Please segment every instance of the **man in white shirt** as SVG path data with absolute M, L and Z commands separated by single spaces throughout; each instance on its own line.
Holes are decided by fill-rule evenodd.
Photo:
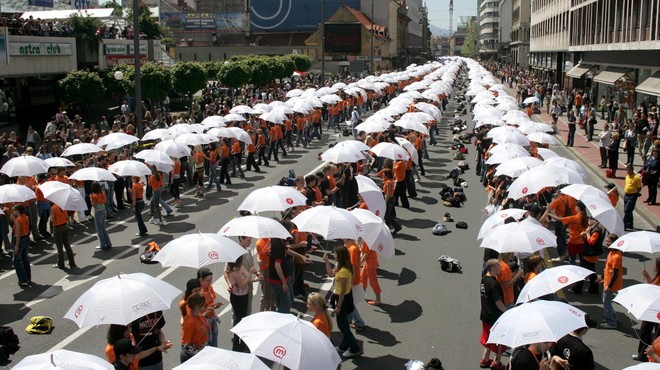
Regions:
M 598 135 L 599 141 L 599 148 L 601 160 L 600 168 L 605 168 L 607 165 L 608 156 L 607 149 L 609 145 L 611 137 L 611 131 L 609 125 L 605 124 L 602 132 Z

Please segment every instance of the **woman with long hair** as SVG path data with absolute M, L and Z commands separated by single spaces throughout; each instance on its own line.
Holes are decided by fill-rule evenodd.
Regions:
M 107 200 L 106 195 L 99 182 L 93 182 L 91 188 L 91 193 L 89 196 L 91 202 L 94 209 L 94 221 L 98 238 L 100 243 L 98 249 L 105 250 L 110 249 L 112 246 L 106 226 L 107 210 L 106 206 Z
M 644 362 L 648 361 L 646 353 L 647 348 L 652 345 L 654 338 L 658 336 L 658 331 L 660 327 L 657 323 L 646 321 L 641 321 L 639 336 L 640 339 L 637 351 L 637 353 L 632 355 L 633 359 Z M 660 285 L 660 257 L 656 257 L 654 265 L 654 276 L 650 275 L 646 268 L 643 268 L 642 275 L 648 284 L 652 284 L 657 286 Z M 654 331 L 656 335 L 653 335 Z
M 231 288 L 230 293 L 230 300 L 233 312 L 233 326 L 236 326 L 242 319 L 248 315 L 248 308 L 250 288 L 249 284 L 260 281 L 260 277 L 252 278 L 252 276 L 257 274 L 256 270 L 253 266 L 249 271 L 243 266 L 243 260 L 244 256 L 242 255 L 234 262 L 228 262 L 228 275 Z M 247 352 L 247 346 L 238 336 L 234 334 L 232 342 L 232 351 Z
M 180 360 L 182 364 L 200 351 L 207 345 L 209 332 L 208 323 L 203 314 L 206 306 L 206 298 L 201 294 L 193 294 L 186 300 L 186 308 L 181 309 L 182 323 Z
M 162 201 L 162 193 L 164 185 L 164 178 L 161 172 L 160 173 L 154 165 L 150 165 L 151 175 L 149 178 L 148 182 L 153 191 L 150 203 L 150 209 L 152 217 L 150 222 L 158 226 L 164 225 L 160 206 L 163 205 L 168 215 L 170 215 L 173 210 L 167 204 Z
M 351 289 L 353 277 L 353 271 L 348 250 L 345 246 L 339 246 L 333 250 L 337 263 L 333 270 L 327 252 L 323 256 L 326 266 L 327 274 L 335 279 L 335 290 L 332 299 L 332 303 L 336 317 L 337 325 L 343 336 L 342 340 L 337 349 L 343 356 L 348 358 L 360 355 L 362 352 L 349 326 L 348 315 L 354 311 L 354 303 Z
M 213 274 L 210 269 L 203 267 L 198 270 L 197 277 L 201 286 L 201 293 L 205 300 L 205 310 L 203 314 L 206 319 L 208 326 L 208 345 L 214 347 L 218 347 L 218 326 L 219 320 L 214 310 L 218 308 L 223 304 L 219 302 L 215 302 L 217 295 L 214 290 L 212 283 L 213 283 Z
M 316 292 L 313 292 L 308 295 L 307 300 L 307 308 L 314 316 L 312 320 L 312 324 L 329 338 L 331 334 L 332 328 L 332 323 L 325 298 L 320 294 Z
M 570 264 L 575 264 L 577 255 L 581 253 L 584 248 L 584 240 L 582 236 L 583 232 L 589 227 L 589 219 L 586 211 L 586 207 L 584 203 L 580 201 L 577 201 L 573 210 L 574 214 L 566 217 L 559 217 L 551 213 L 547 215 L 552 219 L 562 222 L 562 224 L 568 227 L 569 231 L 568 252 Z M 573 292 L 576 294 L 580 294 L 582 292 Z
M 142 218 L 142 212 L 145 206 L 145 203 L 143 198 L 144 194 L 144 189 L 139 176 L 134 176 L 132 179 L 132 206 L 134 210 L 134 214 L 136 222 L 138 225 L 138 232 L 135 236 L 147 236 L 147 229 L 145 224 Z

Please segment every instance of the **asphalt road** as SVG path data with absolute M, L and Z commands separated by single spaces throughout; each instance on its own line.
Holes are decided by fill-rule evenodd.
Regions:
M 468 199 L 463 208 L 446 208 L 438 200 L 439 182 L 448 182 L 446 176 L 456 163 L 451 157 L 450 142 L 452 135 L 446 125 L 452 117 L 446 117 L 441 124 L 440 145 L 428 148 L 431 160 L 424 163 L 428 175 L 417 184 L 419 197 L 411 201 L 411 209 L 396 209 L 404 228 L 396 239 L 397 251 L 393 259 L 380 261 L 379 277 L 382 290 L 382 306 L 357 305 L 368 327 L 356 335 L 364 350 L 364 356 L 342 362 L 341 369 L 401 369 L 410 358 L 425 361 L 438 357 L 447 369 L 476 369 L 482 350 L 478 342 L 481 329 L 479 318 L 479 286 L 482 255 L 476 237 L 484 213 L 485 193 L 474 174 L 473 147 L 466 159 L 472 168 L 462 176 L 469 184 L 466 193 Z M 162 245 L 179 236 L 196 231 L 215 232 L 229 219 L 236 216 L 236 207 L 251 190 L 274 184 L 292 168 L 299 174 L 305 174 L 320 165 L 316 155 L 326 148 L 328 143 L 340 139 L 333 134 L 307 150 L 299 149 L 262 174 L 247 173 L 247 181 L 237 181 L 220 193 L 211 192 L 202 200 L 197 200 L 188 189 L 183 198 L 186 204 L 173 215 L 159 231 L 155 225 L 149 225 L 150 239 L 135 238 L 136 226 L 126 210 L 110 223 L 111 252 L 103 252 L 93 248 L 98 244 L 93 228 L 75 227 L 73 240 L 79 270 L 69 274 L 49 267 L 55 263 L 54 246 L 41 242 L 31 249 L 35 287 L 20 291 L 8 259 L 0 262 L 0 324 L 12 326 L 20 337 L 22 348 L 13 358 L 9 368 L 25 356 L 61 348 L 104 356 L 106 325 L 79 330 L 73 322 L 62 318 L 74 301 L 97 281 L 118 273 L 146 272 L 183 289 L 186 281 L 195 276 L 195 270 L 186 268 L 163 268 L 159 265 L 141 265 L 138 257 L 147 242 L 154 240 Z M 638 345 L 627 314 L 619 313 L 619 331 L 593 329 L 585 336 L 585 343 L 591 347 L 601 369 L 619 369 L 634 364 L 630 357 Z M 178 311 L 174 308 L 166 311 L 164 333 L 176 346 L 165 355 L 165 369 L 178 365 L 180 334 Z M 318 289 L 329 290 L 329 284 L 318 252 L 306 277 L 311 292 Z M 49 335 L 30 335 L 24 332 L 30 318 L 37 315 L 53 316 L 56 329 Z M 602 305 L 595 296 L 567 296 L 569 302 L 590 313 L 599 321 L 602 316 Z M 449 223 L 450 235 L 434 236 L 430 231 L 448 210 L 456 221 L 467 221 L 468 230 L 459 230 Z M 641 256 L 627 256 L 624 260 L 626 286 L 641 278 Z M 441 271 L 437 258 L 444 253 L 462 261 L 463 274 L 452 274 Z M 231 348 L 230 333 L 231 319 L 228 308 L 222 313 L 219 339 L 221 348 Z M 228 307 L 227 294 L 220 276 L 223 266 L 216 266 L 216 288 Z M 562 155 L 568 154 L 564 147 L 552 148 Z M 592 182 L 599 185 L 601 180 L 590 172 Z M 304 303 L 297 300 L 294 308 L 304 310 Z M 332 338 L 339 338 L 336 328 Z M 366 296 L 374 297 L 369 288 Z

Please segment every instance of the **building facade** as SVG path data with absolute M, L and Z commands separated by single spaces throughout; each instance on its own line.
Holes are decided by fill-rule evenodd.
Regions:
M 543 72 L 549 80 L 564 85 L 563 75 L 573 64 L 572 57 L 567 55 L 569 44 L 569 17 L 572 0 L 531 0 L 530 29 L 530 44 L 528 62 L 530 67 Z
M 481 59 L 486 60 L 496 60 L 499 50 L 499 42 L 500 38 L 499 33 L 500 12 L 499 7 L 499 0 L 479 0 L 478 14 L 479 30 L 479 54 Z
M 529 64 L 528 61 L 529 48 L 530 30 L 530 23 L 531 5 L 530 0 L 512 0 L 512 7 L 511 20 L 512 22 L 510 38 L 511 60 L 511 65 L 518 68 L 527 68 Z
M 510 47 L 511 39 L 511 33 L 513 25 L 512 14 L 512 4 L 513 0 L 499 0 L 500 27 L 499 40 L 500 49 L 499 54 L 501 64 L 512 65 L 511 56 L 511 51 Z

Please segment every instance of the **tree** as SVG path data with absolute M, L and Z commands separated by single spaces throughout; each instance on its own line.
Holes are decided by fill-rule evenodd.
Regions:
M 158 39 L 162 38 L 165 33 L 161 27 L 158 22 L 153 16 L 150 10 L 148 5 L 141 1 L 138 6 L 138 18 L 139 30 L 141 34 L 144 34 L 146 39 Z M 126 20 L 132 25 L 133 19 L 133 9 L 128 7 Z
M 251 69 L 244 63 L 239 61 L 234 62 L 226 62 L 220 66 L 218 74 L 218 78 L 223 85 L 233 88 L 237 88 L 249 83 L 252 77 Z
M 245 60 L 246 64 L 250 67 L 251 71 L 251 77 L 250 81 L 254 86 L 260 87 L 266 85 L 273 77 L 270 64 L 268 60 L 264 58 L 253 58 Z
M 288 56 L 294 63 L 296 67 L 295 70 L 301 71 L 304 72 L 308 70 L 311 66 L 311 60 L 306 55 L 298 54 L 292 54 Z
M 292 58 L 290 58 L 286 56 L 277 57 L 283 65 L 284 67 L 283 76 L 280 78 L 290 78 L 295 70 L 296 70 L 296 66 L 295 63 Z
M 162 101 L 173 86 L 172 79 L 172 75 L 169 69 L 160 64 L 150 63 L 144 63 L 141 68 L 141 76 L 142 96 L 143 98 L 158 101 Z M 134 68 L 129 68 L 125 74 L 121 84 L 125 86 L 127 93 L 131 94 L 134 90 L 135 70 Z
M 128 74 L 128 69 L 133 69 L 134 67 L 130 65 L 124 64 L 118 64 L 113 68 L 105 73 L 101 75 L 106 92 L 113 94 L 117 94 L 121 93 L 125 91 L 132 91 L 134 87 L 131 80 L 131 84 L 127 90 L 126 82 L 127 78 L 123 78 L 122 80 L 117 80 L 114 76 L 116 72 L 121 71 L 126 77 Z
M 82 71 L 72 71 L 68 73 L 66 77 L 59 81 L 59 85 L 62 90 L 64 99 L 83 107 L 101 100 L 104 95 L 104 86 L 101 78 L 97 73 L 80 70 Z
M 467 57 L 472 57 L 478 55 L 478 43 L 479 41 L 478 26 L 477 22 L 472 21 L 468 27 L 464 41 L 464 43 L 461 49 L 461 55 Z
M 183 94 L 190 94 L 191 106 L 192 108 L 192 99 L 195 92 L 204 88 L 208 80 L 206 70 L 202 64 L 195 62 L 178 62 L 172 67 L 171 71 L 173 83 L 173 90 Z
M 284 64 L 279 57 L 272 57 L 274 58 L 269 58 L 265 60 L 269 65 L 270 66 L 271 74 L 271 79 L 281 79 L 285 77 L 290 77 L 290 75 L 287 76 L 285 73 L 285 66 Z
M 220 64 L 218 62 L 208 61 L 210 62 L 205 62 L 202 64 L 207 73 L 207 77 L 209 80 L 213 80 L 217 79 L 217 76 L 220 68 Z
M 72 35 L 84 45 L 92 51 L 98 50 L 98 44 L 100 40 L 100 36 L 97 33 L 98 28 L 102 25 L 101 21 L 97 18 L 91 17 L 89 15 L 83 16 L 75 13 L 68 18 Z

